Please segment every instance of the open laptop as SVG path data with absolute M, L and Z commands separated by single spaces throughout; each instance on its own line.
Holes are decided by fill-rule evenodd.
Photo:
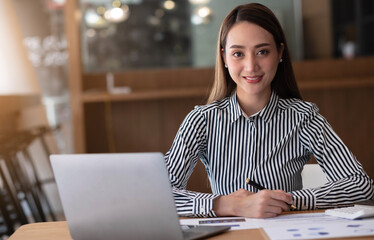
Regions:
M 71 154 L 51 155 L 51 162 L 63 208 L 72 238 L 76 240 L 129 239 L 197 239 L 214 235 L 228 230 L 230 227 L 216 226 L 200 226 L 182 231 L 179 221 L 162 153 L 122 153 L 120 154 Z

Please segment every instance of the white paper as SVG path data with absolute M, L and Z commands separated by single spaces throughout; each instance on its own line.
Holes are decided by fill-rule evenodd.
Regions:
M 305 213 L 280 215 L 274 218 L 260 219 L 256 222 L 258 222 L 258 227 L 263 227 L 261 228 L 269 227 L 290 226 L 294 226 L 304 224 L 308 225 L 317 222 L 323 224 L 342 222 L 353 221 L 342 218 L 340 218 L 324 214 L 325 213 L 321 212 L 319 213 Z
M 327 215 L 321 212 L 322 213 L 311 213 L 291 214 L 281 215 L 273 218 L 261 219 L 237 217 L 215 218 L 201 218 L 181 219 L 180 222 L 183 225 L 217 225 L 230 226 L 232 230 L 263 228 L 271 240 L 272 239 L 276 240 L 287 239 L 312 239 L 350 237 L 374 235 L 374 218 L 359 220 L 350 220 Z
M 273 240 L 281 240 L 304 239 L 318 239 L 352 237 L 366 236 L 370 235 L 374 235 L 374 220 L 372 219 L 370 220 L 362 220 L 346 221 L 322 223 L 318 222 L 293 226 L 284 226 L 273 227 L 269 226 L 264 228 L 265 231 L 269 238 Z

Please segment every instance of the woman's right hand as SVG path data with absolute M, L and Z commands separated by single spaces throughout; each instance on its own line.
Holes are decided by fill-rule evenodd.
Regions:
M 219 216 L 241 216 L 251 218 L 267 218 L 274 217 L 278 215 L 284 211 L 289 211 L 289 204 L 292 204 L 292 195 L 282 190 L 262 190 L 257 193 L 254 193 L 244 189 L 240 189 L 230 194 L 218 197 L 214 200 L 213 211 Z

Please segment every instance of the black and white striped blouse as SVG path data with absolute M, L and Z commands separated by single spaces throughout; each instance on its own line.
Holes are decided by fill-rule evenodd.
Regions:
M 364 171 L 361 165 L 332 129 L 327 120 L 318 113 L 318 108 L 313 104 L 296 99 L 281 99 L 273 92 L 270 100 L 266 107 L 256 114 L 249 117 L 245 116 L 237 102 L 236 95 L 204 106 L 198 106 L 187 115 L 180 128 L 169 151 L 164 155 L 171 182 L 178 213 L 182 215 L 203 217 L 214 216 L 213 205 L 213 199 L 219 195 L 227 195 L 241 188 L 256 192 L 258 191 L 245 183 L 247 177 L 268 189 L 281 189 L 292 194 L 295 206 L 299 209 L 310 209 L 323 208 L 339 204 L 347 204 L 373 197 L 373 182 Z M 301 171 L 310 158 L 312 153 L 326 175 L 328 183 L 321 187 L 310 189 L 302 189 Z M 189 178 L 199 158 L 204 164 L 209 178 L 213 194 L 199 193 L 185 190 Z

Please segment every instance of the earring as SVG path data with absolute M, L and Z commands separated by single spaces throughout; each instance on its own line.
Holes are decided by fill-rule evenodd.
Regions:
M 279 61 L 281 64 L 283 61 L 282 57 Z
M 228 67 L 225 63 L 225 68 L 229 68 Z

